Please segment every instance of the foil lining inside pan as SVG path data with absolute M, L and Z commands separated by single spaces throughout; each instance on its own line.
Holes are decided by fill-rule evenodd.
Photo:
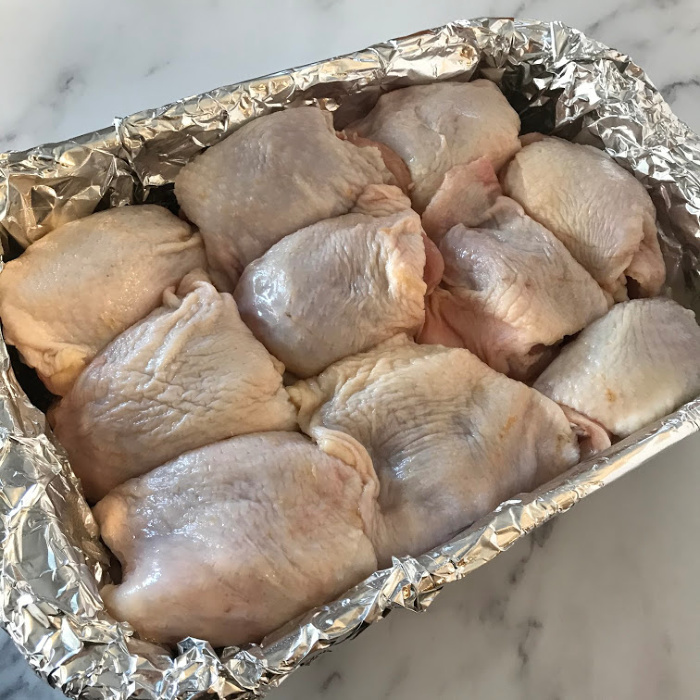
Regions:
M 313 102 L 334 112 L 337 128 L 369 109 L 382 91 L 415 83 L 484 77 L 497 81 L 520 114 L 525 131 L 540 130 L 603 147 L 647 186 L 657 206 L 671 294 L 683 304 L 700 311 L 700 139 L 675 117 L 643 71 L 625 56 L 561 24 L 503 19 L 479 19 L 458 22 L 378 45 L 359 52 L 217 90 L 117 120 L 114 127 L 63 142 L 0 156 L 0 234 L 25 246 L 61 224 L 103 208 L 145 201 L 172 204 L 172 180 L 182 164 L 250 119 L 277 109 Z M 424 611 L 445 583 L 461 578 L 498 555 L 526 533 L 700 428 L 700 398 L 535 492 L 509 500 L 451 542 L 419 558 L 395 560 L 391 568 L 374 574 L 338 601 L 308 613 L 254 647 L 226 649 L 217 654 L 205 641 L 184 640 L 175 654 L 134 638 L 128 625 L 116 623 L 104 612 L 98 589 L 109 578 L 108 559 L 99 542 L 97 529 L 60 447 L 47 435 L 44 415 L 31 405 L 15 380 L 6 348 L 0 344 L 0 534 L 3 550 L 0 584 L 0 620 L 33 667 L 68 696 L 95 699 L 216 697 L 241 700 L 261 696 L 319 653 L 355 635 L 396 607 Z

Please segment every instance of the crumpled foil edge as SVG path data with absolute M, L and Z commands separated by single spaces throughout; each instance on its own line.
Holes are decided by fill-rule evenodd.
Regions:
M 483 76 L 499 82 L 520 113 L 525 130 L 537 128 L 601 146 L 648 186 L 657 206 L 672 295 L 687 306 L 698 308 L 700 285 L 700 140 L 672 113 L 643 71 L 625 56 L 561 24 L 495 18 L 461 21 L 375 46 L 359 52 L 217 90 L 115 121 L 114 127 L 56 144 L 0 155 L 0 232 L 26 246 L 55 227 L 100 208 L 145 201 L 172 202 L 171 184 L 179 168 L 202 149 L 217 142 L 246 121 L 281 107 L 314 103 L 334 112 L 339 127 L 373 104 L 382 90 L 418 82 Z M 323 651 L 357 634 L 395 608 L 425 611 L 442 587 L 482 566 L 536 527 L 700 428 L 700 398 L 535 491 L 509 500 L 452 541 L 420 557 L 395 559 L 391 568 L 377 572 L 335 602 L 312 611 L 255 645 L 215 652 L 206 641 L 184 640 L 175 654 L 135 638 L 128 624 L 116 623 L 105 613 L 98 589 L 108 578 L 108 558 L 99 541 L 98 531 L 63 452 L 47 431 L 45 416 L 32 406 L 15 379 L 5 345 L 0 343 L 0 535 L 3 553 L 0 580 L 0 620 L 34 669 L 69 696 L 93 699 L 220 697 L 230 700 L 259 697 Z

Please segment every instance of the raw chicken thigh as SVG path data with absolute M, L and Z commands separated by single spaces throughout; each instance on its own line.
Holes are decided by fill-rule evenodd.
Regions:
M 445 264 L 442 286 L 428 296 L 425 324 L 418 341 L 468 348 L 493 368 L 518 379 L 534 378 L 551 356 L 551 346 L 558 344 L 566 336 L 576 333 L 608 310 L 608 301 L 600 287 L 553 234 L 527 216 L 515 201 L 502 196 L 490 211 L 490 218 L 477 229 L 455 226 L 443 237 L 440 248 Z
M 233 289 L 244 267 L 289 233 L 319 221 L 349 212 L 368 184 L 393 184 L 395 180 L 377 147 L 359 147 L 335 135 L 331 114 L 314 107 L 299 107 L 278 112 L 253 120 L 196 158 L 181 170 L 175 181 L 176 196 L 184 212 L 202 231 L 210 264 L 217 275 L 215 281 L 221 289 Z
M 274 246 L 262 257 L 247 266 L 236 289 L 235 298 L 243 319 L 269 351 L 284 363 L 287 369 L 300 377 L 308 377 L 318 373 L 336 360 L 370 348 L 400 332 L 415 334 L 423 324 L 426 287 L 423 276 L 426 265 L 425 239 L 418 215 L 409 208 L 389 216 L 375 217 L 364 214 L 350 214 L 320 222 L 288 236 Z M 396 187 L 397 196 L 409 201 Z
M 116 619 L 129 621 L 143 638 L 171 645 L 190 635 L 207 640 L 215 647 L 255 642 L 292 618 L 339 595 L 374 571 L 378 562 L 366 533 L 365 513 L 371 514 L 376 483 L 372 474 L 361 474 L 341 461 L 324 454 L 299 434 L 273 432 L 232 438 L 186 454 L 144 476 L 119 486 L 97 505 L 94 511 L 104 540 L 123 564 L 123 583 L 107 586 L 100 591 L 109 611 Z
M 446 174 L 440 187 L 430 201 L 422 216 L 422 224 L 426 232 L 435 243 L 439 244 L 450 229 L 459 224 L 472 228 L 479 226 L 488 216 L 491 208 L 502 194 L 501 188 L 496 174 L 490 161 L 484 157 L 470 163 L 454 167 Z
M 350 126 L 346 131 L 386 144 L 404 160 L 410 171 L 414 185 L 411 195 L 414 206 L 419 212 L 423 212 L 450 169 L 484 157 L 488 158 L 497 171 L 521 148 L 518 136 L 520 125 L 519 117 L 493 82 L 480 79 L 468 83 L 446 82 L 412 86 L 387 93 L 381 96 L 376 106 L 366 117 Z
M 81 371 L 104 346 L 125 329 L 145 316 L 159 304 L 164 290 L 178 283 L 186 273 L 205 264 L 204 250 L 199 235 L 192 233 L 190 226 L 160 206 L 142 205 L 107 210 L 61 226 L 31 245 L 20 257 L 8 263 L 0 275 L 0 316 L 6 341 L 17 347 L 26 363 L 34 367 L 48 389 L 59 396 L 65 394 Z
M 299 423 L 327 454 L 340 458 L 364 473 L 374 466 L 380 483 L 379 510 L 372 536 L 380 565 L 388 564 L 392 555 L 417 555 L 443 542 L 507 498 L 540 485 L 577 462 L 579 453 L 575 436 L 562 410 L 553 402 L 527 386 L 495 372 L 467 350 L 417 345 L 404 336 L 398 336 L 368 352 L 337 362 L 315 379 L 299 382 L 288 390 L 300 410 Z
M 199 272 L 185 276 L 176 295 L 172 289 L 165 292 L 162 306 L 120 335 L 93 360 L 52 415 L 56 435 L 68 452 L 73 469 L 81 480 L 88 500 L 96 501 L 117 485 L 146 472 L 184 452 L 232 436 L 265 430 L 295 430 L 296 413 L 282 385 L 282 366 L 269 355 L 240 319 L 232 296 L 218 292 Z
M 590 146 L 573 144 L 558 138 L 536 135 L 526 137 L 527 143 L 508 166 L 502 178 L 505 194 L 518 201 L 529 215 L 554 233 L 598 283 L 618 301 L 627 299 L 627 279 L 634 281 L 629 290 L 640 296 L 652 296 L 658 294 L 665 280 L 665 267 L 658 241 L 654 206 L 643 185 L 617 164 L 604 152 Z
M 684 403 L 700 395 L 700 329 L 692 312 L 666 297 L 647 300 L 636 300 L 616 305 L 603 317 L 584 330 L 541 375 L 534 386 L 541 392 L 561 404 L 600 424 L 615 436 L 624 437 L 665 415 Z

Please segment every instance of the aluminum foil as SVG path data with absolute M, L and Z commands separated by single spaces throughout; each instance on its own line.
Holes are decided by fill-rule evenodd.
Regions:
M 102 208 L 144 201 L 173 202 L 171 182 L 184 162 L 252 118 L 288 106 L 314 102 L 334 112 L 338 128 L 369 109 L 384 90 L 415 83 L 484 77 L 497 81 L 521 115 L 524 129 L 550 132 L 603 147 L 649 188 L 658 210 L 671 293 L 681 302 L 698 310 L 700 299 L 700 141 L 670 110 L 643 71 L 628 58 L 559 23 L 480 19 L 460 22 L 374 46 L 360 52 L 224 88 L 115 121 L 115 127 L 64 142 L 0 156 L 0 233 L 26 246 L 60 224 Z M 444 584 L 462 577 L 494 558 L 528 532 L 700 428 L 700 398 L 533 493 L 510 500 L 449 543 L 421 557 L 395 560 L 391 568 L 376 573 L 335 602 L 313 611 L 254 646 L 215 651 L 205 641 L 183 640 L 175 653 L 136 639 L 127 624 L 116 623 L 105 613 L 98 590 L 108 578 L 108 558 L 100 544 L 97 529 L 63 453 L 46 431 L 44 416 L 31 405 L 16 382 L 5 346 L 0 344 L 0 534 L 3 551 L 0 581 L 0 620 L 35 670 L 69 696 L 91 699 L 259 698 L 325 649 L 354 636 L 395 608 L 424 611 Z

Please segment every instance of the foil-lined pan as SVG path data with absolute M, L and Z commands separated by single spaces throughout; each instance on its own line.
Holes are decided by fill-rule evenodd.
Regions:
M 700 310 L 700 139 L 675 117 L 645 73 L 625 56 L 560 23 L 477 18 L 376 45 L 359 52 L 223 88 L 115 121 L 114 127 L 56 144 L 0 155 L 0 234 L 25 246 L 61 224 L 103 208 L 147 201 L 173 205 L 172 182 L 180 167 L 201 150 L 217 142 L 249 120 L 277 109 L 313 103 L 334 112 L 337 129 L 368 110 L 383 91 L 416 83 L 485 77 L 498 83 L 521 115 L 524 131 L 540 130 L 604 148 L 648 187 L 656 205 L 669 277 L 669 293 L 686 306 Z M 69 696 L 92 700 L 225 698 L 241 700 L 261 696 L 324 650 L 357 634 L 395 608 L 425 611 L 442 586 L 482 566 L 531 530 L 700 428 L 700 398 L 534 492 L 513 498 L 447 544 L 422 557 L 395 559 L 391 568 L 376 573 L 336 601 L 306 614 L 256 645 L 215 651 L 206 641 L 185 639 L 175 652 L 138 640 L 129 626 L 112 620 L 105 612 L 98 590 L 109 578 L 109 559 L 64 453 L 47 431 L 44 415 L 31 404 L 15 379 L 6 347 L 0 344 L 0 532 L 2 556 L 0 620 L 34 669 Z

